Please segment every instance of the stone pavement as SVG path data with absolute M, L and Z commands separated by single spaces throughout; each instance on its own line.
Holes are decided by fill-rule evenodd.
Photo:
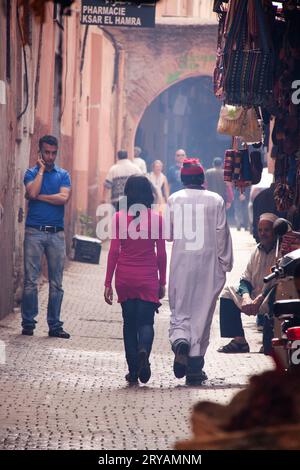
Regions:
M 184 385 L 184 379 L 176 380 L 172 372 L 172 358 L 168 338 L 169 310 L 167 300 L 163 300 L 163 306 L 156 318 L 156 333 L 152 358 L 152 376 L 148 384 L 133 388 L 126 387 L 124 377 L 126 370 L 122 339 L 122 324 L 119 305 L 115 303 L 112 308 L 103 302 L 103 281 L 107 251 L 106 246 L 101 255 L 100 266 L 72 262 L 65 273 L 64 284 L 65 294 L 62 314 L 66 329 L 73 337 L 69 340 L 48 337 L 45 316 L 47 301 L 47 284 L 42 286 L 40 294 L 40 310 L 39 321 L 34 337 L 20 336 L 20 314 L 16 312 L 0 321 L 0 339 L 6 343 L 6 361 L 0 365 L 0 449 L 140 449 L 171 449 L 177 440 L 190 437 L 189 419 L 191 406 L 200 399 L 226 403 L 247 383 L 247 377 L 273 367 L 270 359 L 258 353 L 261 343 L 261 334 L 256 331 L 254 318 L 244 317 L 251 350 L 250 354 L 227 355 L 216 352 L 217 347 L 227 342 L 219 337 L 218 314 L 214 320 L 210 345 L 206 358 L 206 370 L 209 380 L 200 388 L 189 388 Z M 232 230 L 235 252 L 235 267 L 228 277 L 228 283 L 237 282 L 254 246 L 252 238 L 247 232 L 239 232 Z

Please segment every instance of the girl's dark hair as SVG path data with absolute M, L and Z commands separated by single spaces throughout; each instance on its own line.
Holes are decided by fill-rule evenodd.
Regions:
M 199 174 L 197 175 L 181 175 L 181 180 L 184 186 L 194 185 L 198 186 L 202 186 L 204 182 L 205 176 L 204 178 L 204 174 Z
M 139 176 L 133 175 L 128 178 L 125 185 L 124 191 L 124 195 L 127 196 L 127 203 L 128 209 L 135 204 L 142 204 L 149 209 L 154 202 L 154 195 L 152 186 L 150 182 L 147 177 L 143 176 Z

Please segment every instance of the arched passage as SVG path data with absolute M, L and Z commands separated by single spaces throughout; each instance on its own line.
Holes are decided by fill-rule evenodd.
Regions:
M 231 145 L 230 137 L 218 134 L 216 128 L 221 104 L 215 97 L 212 90 L 212 78 L 208 76 L 199 76 L 185 79 L 173 85 L 159 95 L 146 109 L 138 126 L 135 138 L 135 144 L 143 149 L 143 156 L 147 162 L 149 170 L 153 160 L 159 159 L 163 161 L 166 169 L 174 163 L 174 155 L 177 148 L 184 148 L 188 156 L 200 158 L 206 168 L 211 167 L 213 158 L 217 156 L 222 157 L 226 149 Z

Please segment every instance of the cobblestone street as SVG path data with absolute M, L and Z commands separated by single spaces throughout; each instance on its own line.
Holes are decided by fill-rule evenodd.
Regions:
M 200 388 L 187 388 L 184 384 L 184 379 L 178 380 L 173 376 L 172 365 L 173 358 L 168 339 L 169 312 L 167 298 L 156 318 L 156 333 L 151 361 L 152 365 L 152 377 L 148 383 L 135 388 L 127 387 L 124 379 L 126 368 L 122 338 L 122 323 L 119 304 L 115 303 L 111 308 L 103 301 L 103 282 L 107 251 L 106 245 L 101 254 L 100 266 L 71 262 L 64 275 L 64 287 L 65 293 L 62 311 L 65 329 L 72 335 L 70 340 L 49 338 L 45 319 L 48 290 L 47 283 L 42 286 L 39 297 L 40 303 L 39 321 L 33 337 L 20 336 L 20 313 L 16 312 L 8 316 L 0 322 L 0 339 L 6 343 L 6 362 L 0 365 L 0 448 L 5 449 L 154 449 L 172 449 L 175 441 L 191 436 L 189 420 L 191 406 L 200 399 L 227 403 L 247 382 L 247 377 L 272 367 L 271 360 L 258 352 L 261 345 L 261 333 L 257 332 L 254 318 L 244 317 L 251 352 L 247 354 L 227 355 L 216 352 L 217 348 L 229 340 L 219 338 L 218 314 L 215 315 L 210 345 L 206 358 L 205 371 L 210 379 Z M 236 283 L 247 262 L 254 243 L 248 232 L 239 232 L 232 230 L 235 255 L 234 271 L 228 276 L 227 283 Z

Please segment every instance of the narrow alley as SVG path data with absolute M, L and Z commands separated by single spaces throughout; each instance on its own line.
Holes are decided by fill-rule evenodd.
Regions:
M 243 315 L 251 350 L 248 354 L 225 355 L 215 351 L 226 339 L 220 339 L 219 333 L 218 314 L 215 315 L 210 345 L 206 358 L 205 370 L 209 380 L 200 387 L 186 387 L 183 380 L 174 379 L 172 368 L 173 355 L 168 340 L 169 309 L 167 297 L 163 301 L 163 306 L 156 318 L 156 334 L 152 359 L 152 376 L 148 384 L 137 387 L 127 387 L 124 379 L 126 368 L 122 339 L 122 323 L 119 304 L 108 306 L 103 299 L 103 282 L 107 251 L 107 244 L 101 252 L 100 266 L 71 262 L 65 272 L 64 285 L 65 293 L 62 315 L 66 328 L 71 334 L 70 340 L 47 337 L 46 311 L 48 290 L 46 282 L 41 288 L 39 321 L 34 337 L 20 336 L 20 313 L 16 312 L 0 321 L 0 338 L 6 345 L 6 362 L 0 365 L 1 380 L 0 389 L 0 448 L 5 449 L 120 449 L 172 449 L 176 441 L 189 437 L 191 432 L 189 421 L 191 406 L 199 400 L 208 400 L 226 404 L 247 382 L 247 378 L 272 367 L 271 359 L 258 353 L 261 345 L 261 333 L 257 332 L 254 318 Z M 255 242 L 248 232 L 232 230 L 235 258 L 234 268 L 227 279 L 227 283 L 237 283 Z

